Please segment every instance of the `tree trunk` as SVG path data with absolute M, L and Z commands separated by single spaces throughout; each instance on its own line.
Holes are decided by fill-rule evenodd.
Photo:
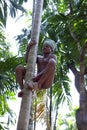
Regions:
M 29 53 L 27 67 L 27 69 L 25 77 L 25 82 L 30 81 L 32 78 L 34 74 L 35 70 L 36 59 L 37 51 L 38 44 L 39 38 L 40 29 L 41 19 L 42 10 L 43 4 L 43 0 L 38 0 L 36 5 L 34 18 L 33 27 L 32 29 L 31 40 L 35 40 L 37 44 L 33 46 L 32 47 Z M 22 99 L 20 111 L 19 116 L 17 128 L 17 130 L 28 130 L 29 121 L 30 117 L 30 113 L 32 101 L 32 91 L 26 88 L 28 87 L 25 84 L 24 86 L 23 93 L 23 97 Z
M 84 73 L 85 67 L 84 69 L 84 64 L 83 59 L 80 63 L 80 104 L 79 108 L 76 112 L 76 121 L 78 130 L 87 130 L 87 92 L 85 88 L 85 82 L 84 75 L 85 71 Z
M 73 73 L 75 77 L 75 86 L 77 90 L 80 95 L 80 104 L 79 108 L 76 112 L 76 122 L 78 130 L 87 130 L 87 90 L 85 88 L 85 82 L 84 75 L 87 74 L 86 69 L 85 69 L 83 60 L 80 60 L 80 71 L 77 71 L 75 67 L 75 64 L 73 62 L 69 64 L 68 65 L 68 66 L 71 70 Z M 83 59 L 83 56 L 82 57 Z
M 83 94 L 85 95 L 80 94 L 80 106 L 78 110 L 76 112 L 76 122 L 78 130 L 87 130 L 87 93 Z M 83 108 L 82 109 L 82 107 L 83 107 Z
M 50 121 L 50 125 L 52 128 L 52 87 L 51 85 L 50 92 L 50 112 L 49 117 Z
M 87 43 L 84 43 L 84 44 L 80 53 L 80 71 L 77 71 L 73 63 L 68 65 L 68 66 L 72 71 L 75 77 L 75 82 L 76 88 L 80 95 L 80 104 L 79 108 L 76 112 L 76 121 L 78 130 L 87 130 L 87 92 L 85 84 L 85 80 L 84 75 L 87 74 L 87 70 L 84 64 L 85 57 L 85 53 L 87 49 Z

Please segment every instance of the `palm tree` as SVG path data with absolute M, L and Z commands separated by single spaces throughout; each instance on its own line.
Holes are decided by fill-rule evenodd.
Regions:
M 35 7 L 36 8 L 34 17 L 33 21 L 34 20 L 32 27 L 33 26 L 32 30 L 31 39 L 31 40 L 35 40 L 37 44 L 31 48 L 28 59 L 27 67 L 27 71 L 25 77 L 25 82 L 31 79 L 32 78 L 36 61 L 37 48 L 38 44 L 40 29 L 41 17 L 43 4 L 43 0 L 38 0 L 38 1 Z M 24 94 L 22 100 L 20 112 L 19 117 L 18 123 L 17 130 L 28 130 L 29 121 L 30 117 L 30 113 L 32 101 L 32 91 L 28 90 L 27 89 L 25 85 L 24 90 Z
M 6 23 L 8 15 L 8 14 L 12 15 L 10 16 L 14 18 L 15 16 L 16 18 L 17 10 L 23 11 L 21 12 L 26 12 L 24 8 L 22 6 L 23 2 L 27 2 L 27 0 L 15 0 L 17 1 L 13 0 L 7 0 L 9 1 L 5 0 L 0 0 L 0 20 L 4 25 L 5 27 L 6 25 Z
M 8 101 L 13 99 L 15 97 L 16 87 L 17 89 L 16 82 L 14 72 L 15 68 L 18 63 L 17 64 L 17 59 L 14 55 L 14 58 L 12 54 L 9 50 L 10 46 L 9 41 L 6 40 L 5 30 L 4 25 L 0 22 L 0 120 L 1 118 L 1 117 L 5 117 L 4 116 L 7 112 L 8 118 L 8 125 L 7 123 L 3 121 L 2 123 L 1 120 L 0 121 L 0 128 L 3 129 L 8 128 L 9 127 L 9 123 L 11 123 L 13 118 L 11 117 L 13 117 L 13 113 L 9 107 Z M 9 118 L 10 117 L 12 118 Z M 2 127 L 3 125 L 3 128 Z
M 5 40 L 8 39 L 6 33 L 5 35 L 5 30 L 7 18 L 9 13 L 12 17 L 14 16 L 15 18 L 18 9 L 22 11 L 24 11 L 23 7 L 20 6 L 23 4 L 23 3 L 24 2 L 20 0 L 15 2 L 11 0 L 0 0 L 0 103 L 1 101 L 0 110 L 0 117 L 5 115 L 5 113 L 8 113 L 9 116 L 8 119 L 9 120 L 7 125 L 6 127 L 6 123 L 3 122 L 3 124 L 5 124 L 5 129 L 7 126 L 7 128 L 9 127 L 9 123 L 12 122 L 13 113 L 12 112 L 9 107 L 8 102 L 8 100 L 10 100 L 14 98 L 15 97 L 15 93 L 17 88 L 15 77 L 14 71 L 15 73 L 15 67 L 17 66 L 18 62 L 18 57 L 17 59 L 15 55 L 13 58 L 13 56 L 9 49 L 10 49 L 10 46 L 9 41 Z M 0 128 L 2 129 L 4 129 L 4 127 L 2 128 L 2 124 L 0 121 Z M 23 0 L 26 2 L 27 2 L 27 0 Z M 9 117 L 11 117 L 11 121 L 10 119 Z

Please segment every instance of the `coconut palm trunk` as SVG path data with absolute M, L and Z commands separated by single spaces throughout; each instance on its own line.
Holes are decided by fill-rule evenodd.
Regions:
M 40 29 L 41 19 L 42 10 L 43 4 L 43 0 L 37 0 L 36 6 L 35 7 L 35 11 L 33 24 L 32 29 L 31 40 L 35 40 L 37 44 L 31 47 L 28 58 L 27 67 L 27 69 L 25 77 L 25 82 L 30 81 L 32 78 L 35 72 L 35 66 L 36 62 L 37 50 L 39 38 Z M 26 85 L 24 85 L 23 93 L 23 97 L 21 103 L 20 111 L 18 121 L 17 130 L 28 130 L 29 121 L 30 117 L 30 113 L 32 101 L 32 91 L 28 89 Z

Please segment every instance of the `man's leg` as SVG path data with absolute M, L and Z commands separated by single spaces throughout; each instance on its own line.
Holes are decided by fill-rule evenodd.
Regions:
M 23 89 L 23 81 L 26 71 L 26 70 L 22 65 L 18 65 L 16 68 L 15 73 L 16 71 L 16 75 L 17 81 L 19 84 L 21 89 Z
M 56 61 L 54 59 L 50 59 L 48 63 L 46 68 L 44 69 L 43 74 L 40 79 L 39 78 L 38 85 L 39 89 L 46 89 L 50 87 L 51 87 L 54 77 L 56 66 Z
M 18 93 L 18 97 L 22 97 L 23 95 L 23 90 L 22 92 L 23 86 L 23 81 L 26 71 L 26 70 L 22 65 L 18 65 L 16 68 L 15 73 L 16 71 L 16 76 L 18 84 L 19 83 L 21 91 Z
M 46 89 L 51 87 L 54 77 L 56 66 L 56 61 L 53 59 L 49 60 L 49 61 L 46 67 L 43 71 L 44 72 L 40 72 L 42 73 L 40 77 L 39 76 L 38 81 L 37 78 L 38 76 L 34 78 L 34 80 L 34 81 L 32 81 L 27 83 L 28 87 L 35 90 Z M 35 82 L 35 80 L 35 78 L 36 80 Z

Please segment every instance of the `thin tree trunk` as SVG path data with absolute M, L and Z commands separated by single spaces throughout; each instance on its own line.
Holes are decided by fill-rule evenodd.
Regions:
M 80 104 L 79 108 L 76 112 L 76 121 L 78 129 L 79 130 L 87 130 L 87 91 L 85 85 L 85 81 L 84 77 L 85 71 L 85 67 L 84 63 L 85 57 L 85 53 L 87 50 L 87 43 L 84 43 L 83 47 L 80 54 Z
M 34 74 L 35 68 L 36 59 L 37 51 L 38 44 L 39 38 L 40 29 L 41 19 L 42 10 L 43 4 L 43 0 L 38 0 L 37 3 L 35 13 L 33 25 L 31 37 L 31 40 L 35 40 L 37 44 L 33 46 L 32 47 L 29 53 L 27 67 L 27 69 L 25 77 L 25 82 L 30 81 L 32 78 Z M 17 128 L 17 130 L 28 130 L 29 121 L 30 117 L 30 113 L 32 101 L 32 91 L 27 89 L 27 87 L 28 86 L 24 85 L 23 93 L 23 97 L 22 99 L 20 111 L 19 116 Z
M 46 130 L 52 130 L 50 125 L 50 121 L 49 114 L 50 116 L 49 112 L 48 103 L 48 99 L 49 95 L 48 97 L 48 92 L 47 90 L 46 97 L 46 126 L 47 124 L 46 128 L 47 126 Z
M 34 110 L 34 130 L 36 130 L 36 116 L 37 104 L 37 99 L 35 99 L 36 105 L 35 103 Z
M 50 117 L 49 115 L 50 123 L 51 128 L 52 126 L 52 87 L 51 85 L 50 92 Z

